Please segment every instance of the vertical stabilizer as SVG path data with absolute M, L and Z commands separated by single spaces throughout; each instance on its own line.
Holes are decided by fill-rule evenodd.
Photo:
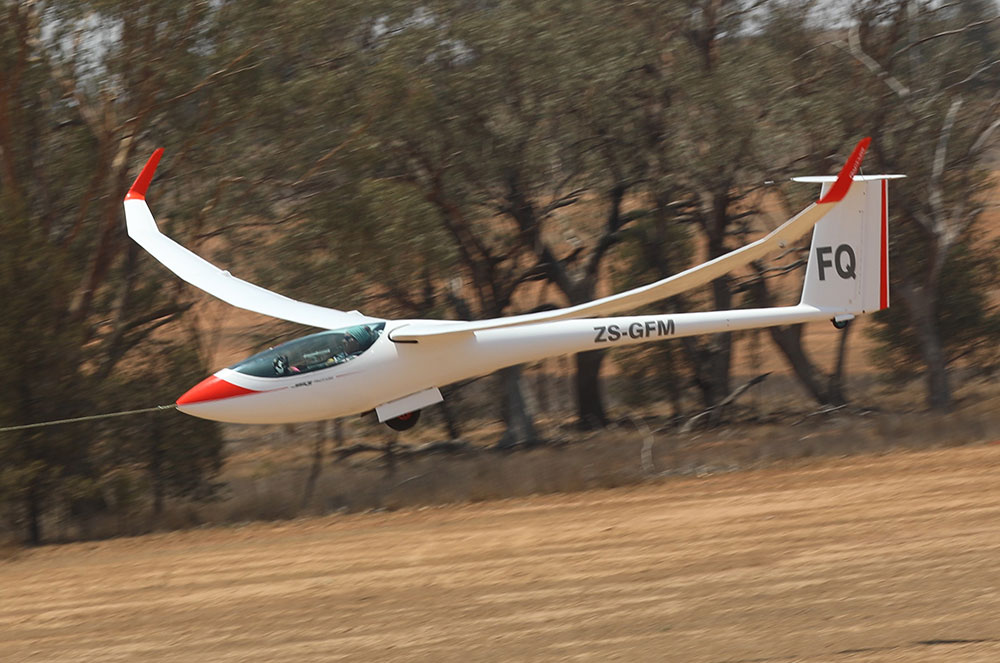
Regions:
M 842 201 L 818 222 L 814 228 L 801 302 L 833 313 L 847 316 L 878 311 L 889 306 L 888 278 L 888 180 L 903 177 L 899 175 L 876 175 L 872 176 L 856 176 Z M 804 177 L 795 181 L 822 182 L 824 196 L 832 183 L 832 177 Z

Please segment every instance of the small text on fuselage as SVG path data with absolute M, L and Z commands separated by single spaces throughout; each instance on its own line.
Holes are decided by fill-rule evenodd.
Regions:
M 675 334 L 675 325 L 673 320 L 653 319 L 655 320 L 638 321 L 625 325 L 614 324 L 604 325 L 593 327 L 596 333 L 594 343 L 608 343 L 620 341 L 624 339 L 636 339 L 662 337 Z

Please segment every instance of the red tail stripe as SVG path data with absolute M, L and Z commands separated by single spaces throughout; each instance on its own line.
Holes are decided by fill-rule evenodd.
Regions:
M 882 179 L 881 187 L 881 271 L 880 309 L 884 309 L 888 307 L 888 253 L 889 249 L 888 245 L 887 218 L 887 181 Z

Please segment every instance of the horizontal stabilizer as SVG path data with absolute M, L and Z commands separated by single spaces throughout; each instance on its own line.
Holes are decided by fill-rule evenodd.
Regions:
M 856 175 L 852 178 L 854 182 L 862 182 L 883 180 L 900 179 L 907 177 L 902 174 L 879 174 L 877 175 Z M 836 181 L 837 176 L 825 175 L 823 176 L 800 176 L 791 178 L 791 181 L 805 183 L 831 183 Z

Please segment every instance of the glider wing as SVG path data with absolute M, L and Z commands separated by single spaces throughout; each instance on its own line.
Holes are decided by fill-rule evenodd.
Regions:
M 469 322 L 421 324 L 415 323 L 398 328 L 392 332 L 391 338 L 396 341 L 417 341 L 424 338 L 560 320 L 606 316 L 632 310 L 707 283 L 733 270 L 760 258 L 773 250 L 785 247 L 806 233 L 846 195 L 870 142 L 870 137 L 859 142 L 829 189 L 823 197 L 764 237 L 731 252 L 662 280 L 630 290 L 582 304 L 554 310 Z
M 269 316 L 319 328 L 331 329 L 382 320 L 368 317 L 356 312 L 347 312 L 297 301 L 235 277 L 227 271 L 220 269 L 161 233 L 145 201 L 145 195 L 163 151 L 161 147 L 154 152 L 135 181 L 124 200 L 127 229 L 130 237 L 180 278 L 234 306 Z

